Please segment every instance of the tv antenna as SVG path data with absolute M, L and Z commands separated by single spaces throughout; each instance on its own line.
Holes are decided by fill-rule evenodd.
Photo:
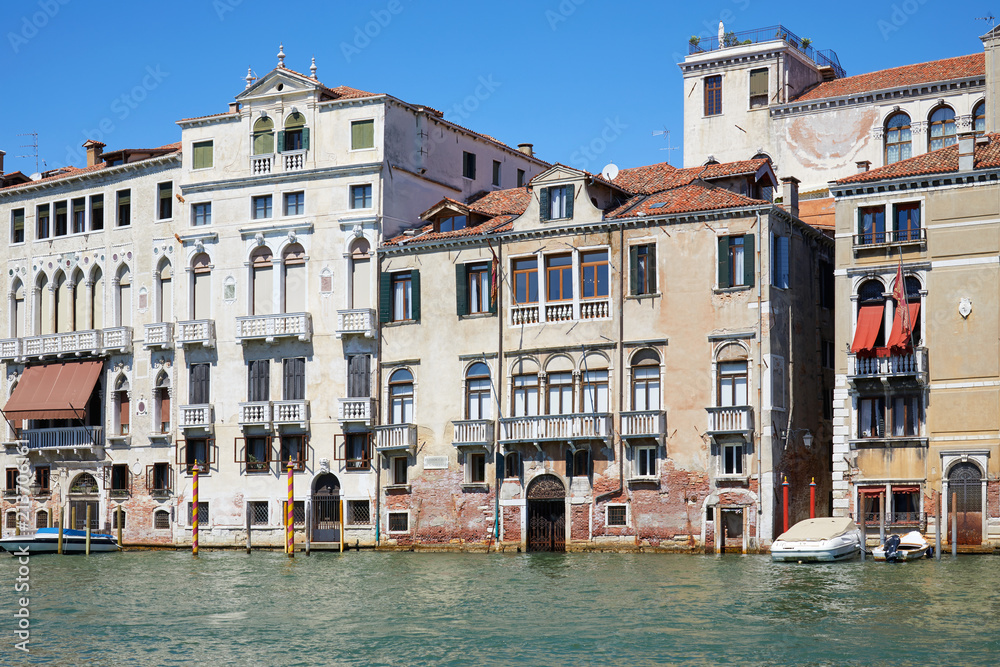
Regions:
M 27 133 L 21 133 L 16 136 L 28 136 L 32 137 L 32 143 L 19 146 L 21 147 L 34 149 L 31 154 L 21 155 L 15 156 L 19 158 L 34 158 L 36 166 L 35 173 L 40 173 L 39 165 L 38 142 L 38 133 L 35 131 Z
M 613 181 L 617 177 L 619 173 L 619 168 L 612 162 L 603 168 L 601 174 L 605 179 L 609 181 Z
M 974 20 L 981 20 L 987 22 L 992 30 L 996 19 L 992 13 L 991 13 L 983 17 L 978 17 Z
M 677 150 L 681 147 L 672 146 L 671 142 L 670 131 L 664 127 L 663 131 L 653 131 L 651 136 L 664 136 L 667 142 L 667 146 L 659 149 L 668 151 L 667 162 L 670 165 L 670 151 Z

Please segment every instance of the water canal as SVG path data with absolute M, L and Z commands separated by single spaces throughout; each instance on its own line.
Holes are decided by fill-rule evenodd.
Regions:
M 30 559 L 30 656 L 14 649 L 16 559 L 0 556 L 0 664 L 66 665 L 664 665 L 994 665 L 1000 663 L 1000 556 L 976 556 L 894 565 L 860 562 L 809 566 L 772 563 L 763 556 L 682 556 L 627 554 L 518 554 L 320 553 L 288 559 L 281 553 L 210 551 L 195 559 L 188 552 L 132 552 L 94 556 L 36 556 Z

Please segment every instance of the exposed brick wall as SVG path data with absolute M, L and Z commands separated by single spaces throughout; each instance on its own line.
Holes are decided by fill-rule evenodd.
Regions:
M 491 540 L 494 527 L 495 489 L 492 483 L 487 490 L 461 488 L 465 477 L 461 471 L 425 471 L 421 477 L 413 481 L 410 494 L 412 527 L 411 535 L 415 542 L 430 544 L 477 542 L 487 542 Z
M 509 542 L 519 541 L 522 539 L 521 530 L 521 508 L 516 506 L 504 506 L 502 509 L 503 531 L 503 537 L 504 541 Z
M 590 537 L 590 504 L 582 505 L 575 504 L 571 506 L 571 530 L 570 534 L 572 540 L 587 541 Z

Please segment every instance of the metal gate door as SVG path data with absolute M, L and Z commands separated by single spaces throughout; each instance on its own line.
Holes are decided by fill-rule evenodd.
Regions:
M 981 474 L 978 467 L 974 463 L 964 462 L 956 465 L 951 471 L 948 478 L 949 492 L 955 499 L 955 510 L 957 519 L 958 539 L 958 544 L 969 545 L 980 545 L 982 541 L 982 485 Z
M 312 542 L 339 542 L 341 527 L 341 497 L 337 495 L 319 495 L 312 498 Z
M 69 510 L 70 518 L 76 518 L 71 528 L 78 530 L 86 530 L 86 518 L 87 506 L 89 505 L 91 509 L 91 530 L 96 531 L 100 530 L 100 519 L 98 511 L 99 505 L 98 501 L 71 500 L 69 503 Z
M 528 529 L 527 550 L 532 551 L 543 551 L 552 552 L 565 550 L 565 500 L 528 500 Z

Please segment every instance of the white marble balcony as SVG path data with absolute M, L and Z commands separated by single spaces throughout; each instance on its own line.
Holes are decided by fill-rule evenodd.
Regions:
M 312 334 L 312 322 L 310 313 L 289 313 L 243 316 L 237 317 L 236 338 L 239 342 L 262 341 L 272 343 L 279 339 L 286 338 L 292 338 L 305 342 L 310 341 Z

